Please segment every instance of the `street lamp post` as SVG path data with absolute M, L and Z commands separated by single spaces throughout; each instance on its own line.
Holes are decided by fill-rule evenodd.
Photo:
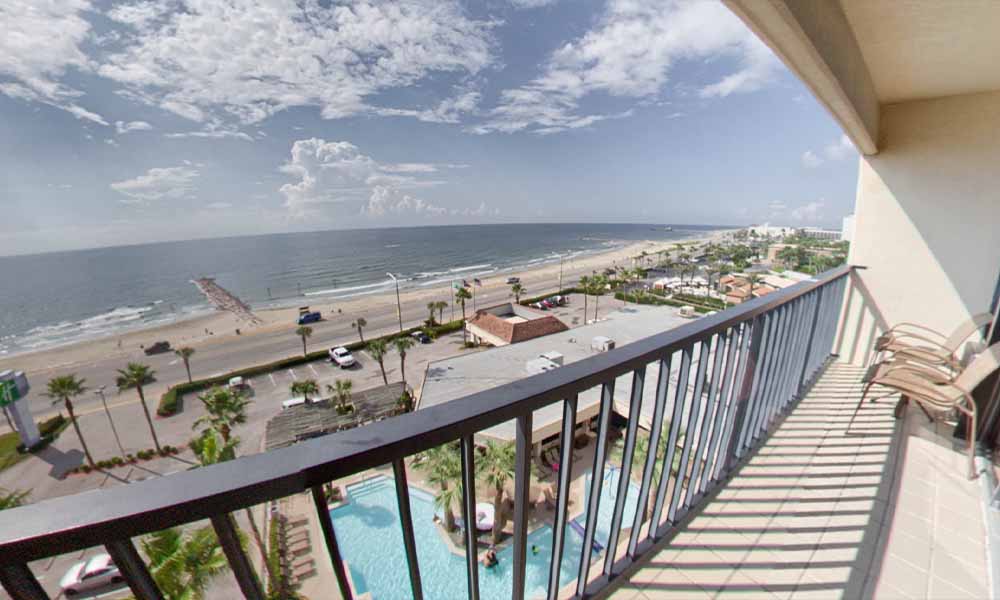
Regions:
M 104 409 L 108 418 L 111 429 L 123 459 L 126 457 L 126 453 L 122 445 L 107 404 L 104 392 L 106 386 L 102 385 L 94 391 L 100 398 Z
M 386 275 L 391 278 L 395 284 L 395 288 L 397 303 L 397 314 L 400 334 L 403 330 L 401 315 L 401 307 L 399 291 L 399 286 L 397 277 L 390 272 Z
M 563 255 L 560 255 L 559 272 L 559 278 L 558 293 L 562 295 L 563 285 Z

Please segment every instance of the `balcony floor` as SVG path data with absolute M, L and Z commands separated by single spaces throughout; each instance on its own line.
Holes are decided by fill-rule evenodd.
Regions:
M 702 598 L 982 598 L 989 597 L 984 521 L 978 482 L 966 479 L 967 467 L 961 445 L 953 444 L 948 423 L 931 424 L 917 407 L 911 404 L 902 420 L 892 418 L 896 395 L 863 405 L 848 435 L 848 425 L 860 395 L 862 369 L 834 362 L 760 450 L 683 531 L 612 596 L 619 599 Z

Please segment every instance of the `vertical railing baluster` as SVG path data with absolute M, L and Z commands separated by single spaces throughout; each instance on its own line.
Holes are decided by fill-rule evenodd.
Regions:
M 163 596 L 148 570 L 145 563 L 129 538 L 107 542 L 105 546 L 115 565 L 121 573 L 135 597 L 139 600 L 163 600 Z
M 698 363 L 694 383 L 694 388 L 691 396 L 692 400 L 690 407 L 683 449 L 681 454 L 677 480 L 675 484 L 667 514 L 667 518 L 670 523 L 675 523 L 677 510 L 682 506 L 681 499 L 688 496 L 682 496 L 683 485 L 689 471 L 689 465 L 695 440 L 698 436 L 697 426 L 701 410 L 703 385 L 706 371 L 709 360 L 710 339 L 700 341 Z
M 760 430 L 761 435 L 765 434 L 768 430 L 784 400 L 783 396 L 785 380 L 792 348 L 791 340 L 794 331 L 797 314 L 798 301 L 792 301 L 787 306 L 782 321 L 782 325 L 778 342 L 779 353 L 775 366 L 774 376 L 770 386 L 771 392 L 767 407 L 767 411 Z
M 806 294 L 803 298 L 797 325 L 793 357 L 786 380 L 786 407 L 792 402 L 799 397 L 799 388 L 800 376 L 805 365 L 808 339 L 810 335 L 810 323 L 815 310 L 815 294 Z
M 812 353 L 812 347 L 819 320 L 820 299 L 820 289 L 810 293 L 810 302 L 806 314 L 806 319 L 803 326 L 809 329 L 803 332 L 803 336 L 801 344 L 801 358 L 796 379 L 794 385 L 794 396 L 798 398 L 803 392 L 803 388 Z
M 594 456 L 594 463 L 591 475 L 591 484 L 587 501 L 587 512 L 585 532 L 582 546 L 577 585 L 577 596 L 583 596 L 585 591 L 592 558 L 600 500 L 607 451 L 608 433 L 611 417 L 611 409 L 613 402 L 615 380 L 612 379 L 602 385 L 597 443 Z
M 575 440 L 575 431 L 578 397 L 575 395 L 564 402 L 561 438 L 559 473 L 559 482 L 556 501 L 556 513 L 553 531 L 553 543 L 548 586 L 548 600 L 556 600 L 559 596 L 561 568 L 567 522 L 568 500 L 572 478 L 573 447 Z
M 775 341 L 775 348 L 776 352 L 770 378 L 768 382 L 768 393 L 762 418 L 759 423 L 755 439 L 759 439 L 767 430 L 774 416 L 776 407 L 779 403 L 780 398 L 781 382 L 784 375 L 784 368 L 789 352 L 788 339 L 794 317 L 794 308 L 793 303 L 788 303 L 780 309 L 779 327 Z
M 619 473 L 619 480 L 608 541 L 606 545 L 603 574 L 609 577 L 614 563 L 623 517 L 626 498 L 631 478 L 631 470 L 641 410 L 646 367 L 643 366 L 633 371 L 633 377 L 629 409 L 629 417 L 623 449 L 622 462 Z
M 523 600 L 524 596 L 526 566 L 527 528 L 531 474 L 530 470 L 532 450 L 532 413 L 528 411 L 526 415 L 519 416 L 516 421 L 515 464 L 515 495 L 513 549 L 513 590 L 512 599 L 517 600 Z
M 719 442 L 723 436 L 728 403 L 729 384 L 732 378 L 732 370 L 734 362 L 734 350 L 738 333 L 738 327 L 733 327 L 720 334 L 720 343 L 717 351 L 717 360 L 715 369 L 719 371 L 719 383 L 712 382 L 716 391 L 711 394 L 715 399 L 716 408 L 711 437 L 705 458 L 705 466 L 703 470 L 701 480 L 697 488 L 699 492 L 705 490 L 716 466 L 716 452 Z M 725 339 L 725 345 L 721 344 L 721 339 Z
M 702 472 L 708 470 L 710 466 L 706 464 L 709 459 L 710 435 L 714 437 L 716 431 L 715 426 L 717 414 L 721 413 L 721 407 L 718 403 L 718 395 L 723 361 L 725 353 L 725 347 L 728 341 L 727 335 L 724 330 L 715 336 L 714 349 L 714 355 L 710 353 L 705 360 L 712 360 L 712 366 L 708 393 L 704 400 L 705 409 L 701 427 L 693 471 L 689 481 L 686 502 L 690 503 L 700 490 L 700 483 Z
M 640 530 L 645 519 L 645 508 L 648 504 L 648 500 L 651 484 L 656 467 L 658 449 L 663 426 L 663 416 L 665 409 L 671 365 L 671 360 L 669 356 L 659 361 L 659 366 L 655 396 L 654 411 L 647 446 L 647 454 L 639 493 L 637 498 L 635 514 L 627 551 L 627 556 L 634 558 L 638 543 Z
M 478 600 L 479 596 L 478 573 L 478 548 L 476 523 L 475 468 L 475 447 L 472 434 L 461 437 L 461 460 L 463 495 L 463 521 L 465 528 L 465 536 L 467 571 L 468 599 L 473 600 Z
M 341 597 L 345 600 L 351 600 L 353 597 L 344 563 L 337 540 L 325 493 L 322 484 L 311 487 L 311 492 L 330 561 L 336 578 Z
M 259 579 L 244 551 L 237 529 L 230 514 L 226 513 L 211 516 L 211 522 L 234 576 L 246 600 L 263 600 L 264 596 Z
M 727 377 L 726 385 L 729 387 L 722 393 L 728 400 L 728 404 L 723 427 L 723 435 L 720 440 L 716 454 L 715 465 L 710 476 L 714 480 L 719 479 L 728 465 L 730 440 L 738 433 L 737 415 L 739 411 L 739 396 L 746 368 L 749 343 L 751 336 L 751 323 L 747 321 L 734 326 L 734 337 L 739 336 L 732 346 L 734 365 L 732 375 Z
M 397 458 L 392 461 L 397 502 L 410 581 L 412 597 L 416 600 L 422 600 L 423 596 L 413 525 L 405 465 L 403 458 Z
M 38 581 L 27 564 L 21 563 L 14 565 L 5 565 L 0 568 L 0 584 L 13 600 L 49 600 L 49 596 Z
M 766 362 L 764 373 L 760 383 L 758 396 L 755 401 L 757 405 L 755 417 L 751 427 L 750 435 L 747 440 L 747 448 L 751 447 L 759 438 L 764 423 L 768 414 L 775 376 L 776 366 L 782 350 L 781 337 L 784 330 L 785 307 L 781 306 L 774 310 L 769 316 L 772 326 L 769 335 L 765 354 Z
M 757 351 L 753 356 L 754 361 L 746 405 L 746 414 L 740 432 L 735 458 L 741 458 L 749 445 L 753 435 L 753 430 L 760 408 L 762 393 L 766 383 L 765 378 L 771 349 L 770 338 L 775 328 L 774 313 L 764 313 L 755 320 L 755 336 L 760 330 L 760 338 L 755 338 Z
M 725 468 L 729 470 L 741 456 L 753 411 L 753 397 L 762 365 L 761 349 L 766 331 L 766 316 L 760 315 L 750 322 L 748 336 L 749 344 L 746 351 L 744 369 L 740 380 L 739 387 L 735 390 L 737 403 L 734 418 L 734 428 L 728 443 L 726 455 L 727 459 Z
M 681 362 L 675 387 L 674 404 L 665 454 L 661 468 L 661 473 L 657 488 L 656 498 L 647 533 L 647 537 L 651 542 L 659 536 L 658 530 L 661 522 L 661 516 L 669 483 L 672 479 L 672 466 L 687 396 L 690 367 L 692 360 L 693 346 L 688 346 L 681 351 Z

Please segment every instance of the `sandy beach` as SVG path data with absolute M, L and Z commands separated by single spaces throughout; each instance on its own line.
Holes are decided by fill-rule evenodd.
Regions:
M 204 348 L 236 342 L 245 343 L 256 337 L 293 330 L 299 308 L 293 306 L 288 308 L 253 310 L 262 323 L 251 326 L 231 313 L 221 311 L 168 324 L 7 357 L 0 360 L 0 370 L 12 368 L 37 374 L 66 369 L 93 362 L 95 358 L 134 357 L 141 348 L 160 340 L 168 340 L 173 347 L 190 346 L 200 351 Z M 705 243 L 722 236 L 727 232 L 719 231 L 708 235 L 677 240 L 636 242 L 620 248 L 565 261 L 562 266 L 564 286 L 570 285 L 583 275 L 617 265 L 634 266 L 633 258 L 644 251 L 650 254 L 672 248 L 678 243 Z M 520 277 L 528 296 L 554 292 L 558 286 L 560 266 L 557 262 L 538 267 L 482 278 L 482 286 L 475 289 L 478 307 L 497 303 L 510 296 L 506 278 L 512 275 Z M 396 302 L 394 291 L 343 299 L 302 298 L 302 304 L 323 312 L 326 320 L 340 319 L 350 321 L 360 316 L 372 321 L 374 315 L 389 313 L 395 320 Z M 438 300 L 450 301 L 451 287 L 444 285 L 421 289 L 401 290 L 400 300 L 404 308 L 404 327 L 427 317 L 426 303 Z M 445 319 L 452 318 L 450 308 L 445 310 Z M 471 301 L 466 307 L 470 313 L 473 307 Z

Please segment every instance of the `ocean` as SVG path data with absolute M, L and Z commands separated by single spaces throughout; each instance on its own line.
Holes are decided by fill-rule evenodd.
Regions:
M 399 276 L 402 290 L 437 285 L 456 279 L 480 277 L 527 268 L 606 250 L 640 240 L 672 240 L 702 235 L 719 227 L 705 226 L 677 226 L 629 224 L 508 224 L 331 231 L 183 241 L 0 258 L 0 357 L 175 321 L 213 311 L 190 280 L 201 277 L 212 277 L 255 309 L 304 304 L 386 291 L 393 285 L 386 272 Z

